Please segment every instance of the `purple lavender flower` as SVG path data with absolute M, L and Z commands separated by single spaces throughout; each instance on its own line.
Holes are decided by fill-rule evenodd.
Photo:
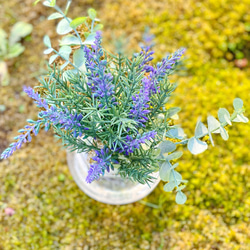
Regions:
M 82 114 L 76 114 L 78 113 L 71 114 L 69 110 L 66 107 L 62 109 L 65 111 L 61 111 L 55 106 L 51 106 L 48 110 L 39 112 L 39 117 L 44 118 L 42 119 L 46 120 L 45 127 L 46 132 L 48 130 L 51 123 L 55 126 L 59 126 L 60 129 L 64 129 L 72 132 L 74 136 L 74 137 L 81 136 L 83 132 L 83 130 L 88 130 L 88 128 L 84 128 L 80 123 L 83 117 Z
M 88 71 L 86 74 L 88 78 L 88 82 L 87 83 L 89 87 L 92 91 L 94 98 L 98 98 L 101 103 L 99 107 L 109 106 L 112 102 L 114 105 L 115 98 L 111 96 L 114 95 L 114 86 L 112 83 L 113 77 L 110 73 L 106 73 L 107 67 L 107 61 L 100 58 L 103 56 L 103 51 L 101 45 L 101 33 L 97 32 L 95 39 L 94 45 L 92 45 L 92 49 L 89 49 L 86 45 L 84 48 L 86 60 L 86 66 Z
M 89 168 L 87 179 L 86 177 L 86 182 L 89 183 L 93 182 L 94 180 L 98 180 L 102 174 L 103 176 L 105 172 L 106 171 L 110 172 L 111 159 L 111 155 L 108 148 L 104 147 L 99 151 L 95 151 L 96 153 L 96 157 L 95 155 L 92 159 L 97 162 L 95 163 L 90 165 L 90 170 Z
M 133 139 L 133 137 L 129 135 L 126 136 L 126 139 L 127 143 L 123 145 L 123 149 L 120 149 L 119 153 L 125 152 L 126 155 L 130 154 L 128 153 L 133 153 L 135 149 L 139 149 L 141 143 L 145 143 L 147 141 L 145 140 L 150 140 L 156 136 L 157 132 L 155 131 L 150 131 L 143 134 L 144 135 L 139 135 L 139 137 L 135 139 Z
M 35 125 L 27 125 L 22 129 L 17 132 L 20 132 L 21 134 L 13 139 L 18 140 L 15 142 L 10 144 L 9 148 L 5 149 L 5 150 L 1 155 L 1 159 L 5 159 L 9 157 L 18 149 L 20 149 L 23 143 L 30 142 L 32 138 L 31 135 L 32 131 L 36 137 L 37 133 L 38 134 L 39 129 L 42 122 L 42 120 L 37 120 L 39 121 L 33 121 L 31 122 Z
M 129 117 L 139 122 L 140 126 L 145 127 L 144 123 L 148 120 L 146 114 L 150 113 L 149 107 L 150 99 L 151 95 L 157 93 L 159 90 L 159 82 L 166 76 L 167 70 L 172 69 L 174 65 L 181 57 L 184 53 L 186 49 L 181 49 L 177 51 L 173 54 L 163 59 L 161 63 L 157 64 L 157 67 L 155 68 L 149 65 L 146 65 L 151 59 L 152 52 L 149 52 L 149 47 L 146 47 L 144 51 L 141 52 L 144 56 L 143 62 L 140 64 L 140 68 L 146 71 L 146 72 L 150 72 L 149 76 L 145 76 L 142 80 L 142 86 L 138 94 L 131 97 L 133 101 L 132 108 L 129 113 Z
M 28 87 L 24 86 L 23 89 L 24 92 L 30 97 L 35 100 L 35 104 L 36 103 L 38 107 L 47 109 L 48 107 L 47 101 L 43 99 L 41 99 L 40 95 L 36 92 L 30 87 Z

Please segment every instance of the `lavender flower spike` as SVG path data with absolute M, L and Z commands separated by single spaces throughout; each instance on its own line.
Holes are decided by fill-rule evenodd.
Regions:
M 104 147 L 99 151 L 95 151 L 96 153 L 96 157 L 95 155 L 92 159 L 97 162 L 91 165 L 90 166 L 90 170 L 89 168 L 87 179 L 86 177 L 86 182 L 89 183 L 93 182 L 94 180 L 98 180 L 102 174 L 103 176 L 105 172 L 106 171 L 110 172 L 111 158 L 111 154 L 109 153 L 109 149 Z
M 24 92 L 30 97 L 36 101 L 34 102 L 38 105 L 36 106 L 47 109 L 48 108 L 48 104 L 47 104 L 46 100 L 41 99 L 40 95 L 36 92 L 30 87 L 28 87 L 24 86 L 23 89 Z
M 31 137 L 31 133 L 34 133 L 35 137 L 38 133 L 39 129 L 42 122 L 43 121 L 40 120 L 36 121 L 30 121 L 35 125 L 26 125 L 24 129 L 19 130 L 19 131 L 21 134 L 13 139 L 18 140 L 15 142 L 10 144 L 9 148 L 5 149 L 5 151 L 3 151 L 1 155 L 1 159 L 5 159 L 9 157 L 18 149 L 20 149 L 23 143 L 30 142 L 32 138 Z

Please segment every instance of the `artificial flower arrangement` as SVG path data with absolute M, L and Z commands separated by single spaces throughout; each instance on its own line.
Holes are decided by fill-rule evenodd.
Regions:
M 154 179 L 152 173 L 159 171 L 161 180 L 165 182 L 164 190 L 168 192 L 176 190 L 176 203 L 183 204 L 186 200 L 186 196 L 182 191 L 186 182 L 176 170 L 178 163 L 173 163 L 182 156 L 182 151 L 176 151 L 178 144 L 186 145 L 190 152 L 194 154 L 203 153 L 208 147 L 208 143 L 200 139 L 206 137 L 213 144 L 212 133 L 220 133 L 224 140 L 228 140 L 228 133 L 224 127 L 235 122 L 249 122 L 244 115 L 243 101 L 237 97 L 233 102 L 234 112 L 231 116 L 225 108 L 218 109 L 218 120 L 212 116 L 208 116 L 206 127 L 201 121 L 197 122 L 194 137 L 188 139 L 180 127 L 172 124 L 172 117 L 179 112 L 181 108 L 169 108 L 165 106 L 176 86 L 168 80 L 186 49 L 181 49 L 166 57 L 155 65 L 151 64 L 153 52 L 150 46 L 144 46 L 140 53 L 127 57 L 120 53 L 115 55 L 105 50 L 101 44 L 102 37 L 100 31 L 102 27 L 94 9 L 88 9 L 88 17 L 78 17 L 73 20 L 66 16 L 71 2 L 69 0 L 64 12 L 57 6 L 55 0 L 46 0 L 43 4 L 56 10 L 48 19 L 61 19 L 57 26 L 57 33 L 65 36 L 61 39 L 59 50 L 54 49 L 48 36 L 44 36 L 44 43 L 47 47 L 45 54 L 54 53 L 50 56 L 49 64 L 53 64 L 48 73 L 40 79 L 40 85 L 33 88 L 24 86 L 24 91 L 32 98 L 39 109 L 38 120 L 34 121 L 29 119 L 24 129 L 19 130 L 20 135 L 14 138 L 16 142 L 12 143 L 1 155 L 2 159 L 10 156 L 25 143 L 31 141 L 33 135 L 37 135 L 42 126 L 47 131 L 52 127 L 57 136 L 62 140 L 62 144 L 71 151 L 84 152 L 94 152 L 86 180 L 87 184 L 96 181 L 107 172 L 116 170 L 121 177 L 130 179 L 136 182 L 149 185 Z

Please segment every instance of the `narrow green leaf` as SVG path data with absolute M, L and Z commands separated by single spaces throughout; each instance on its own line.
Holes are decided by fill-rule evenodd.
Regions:
M 171 107 L 173 108 L 169 108 L 167 111 L 167 117 L 170 118 L 177 114 L 179 111 L 180 113 L 181 108 L 177 107 Z
M 79 49 L 74 51 L 73 58 L 73 62 L 77 67 L 81 67 L 85 62 L 85 56 L 84 52 L 82 48 Z
M 44 54 L 51 54 L 49 53 L 53 52 L 53 48 L 49 48 L 45 50 L 44 49 Z
M 79 17 L 75 18 L 75 19 L 71 21 L 70 26 L 72 29 L 76 29 L 78 26 L 82 24 L 86 21 L 87 17 Z

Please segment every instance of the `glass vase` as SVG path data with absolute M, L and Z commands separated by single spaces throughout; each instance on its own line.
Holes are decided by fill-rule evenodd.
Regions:
M 70 171 L 75 181 L 81 190 L 90 197 L 100 202 L 108 204 L 117 205 L 127 204 L 135 202 L 143 198 L 149 194 L 158 184 L 160 180 L 159 172 L 157 172 L 152 174 L 156 179 L 150 184 L 150 188 L 147 184 L 142 184 L 134 182 L 128 179 L 124 179 L 117 175 L 115 171 L 111 171 L 100 178 L 100 179 L 89 184 L 86 181 L 88 170 L 90 165 L 87 153 L 67 152 L 67 160 Z

